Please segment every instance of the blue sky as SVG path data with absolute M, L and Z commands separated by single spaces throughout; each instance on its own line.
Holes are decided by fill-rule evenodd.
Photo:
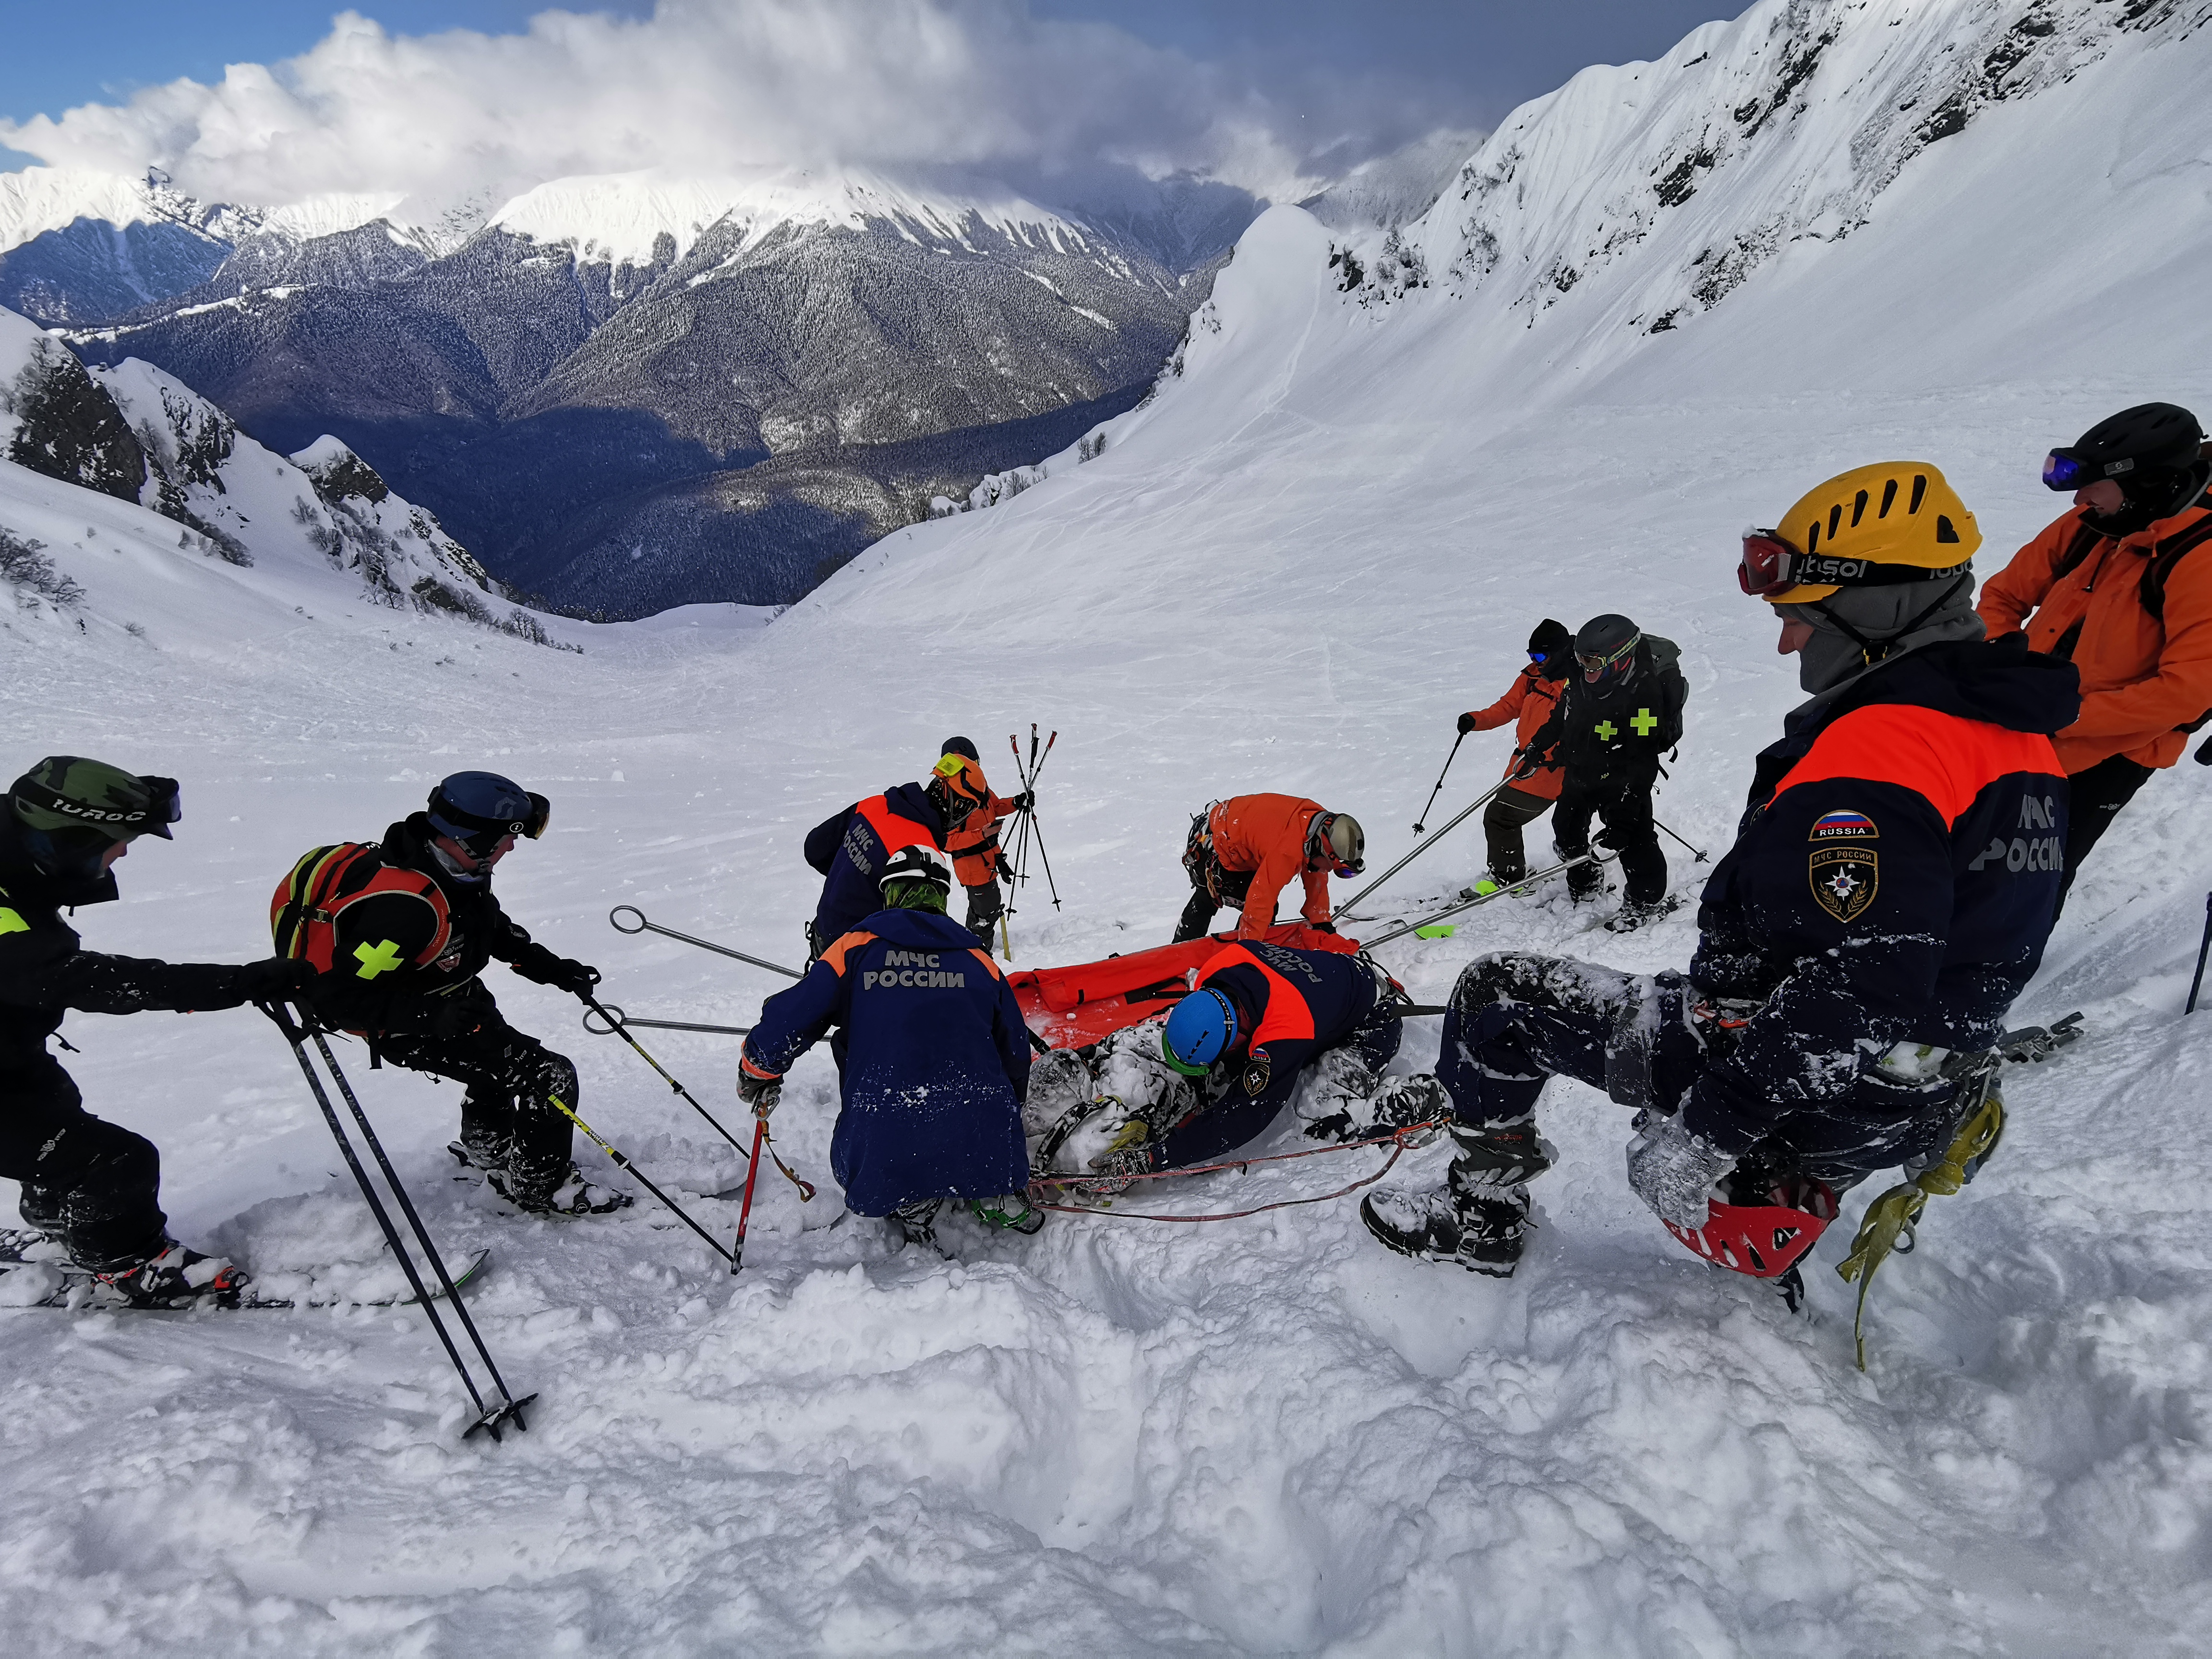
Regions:
M 1029 0 L 1037 19 L 1106 22 L 1225 70 L 1231 81 L 1257 88 L 1279 106 L 1340 112 L 1351 103 L 1403 111 L 1406 119 L 1460 125 L 1490 125 L 1516 103 L 1554 87 L 1587 63 L 1656 56 L 1698 22 L 1741 11 L 1741 0 Z M 290 0 L 225 0 L 196 5 L 172 0 L 112 0 L 87 7 L 37 0 L 0 0 L 0 115 L 19 120 L 89 102 L 121 103 L 135 90 L 185 76 L 211 84 L 229 62 L 274 63 L 304 52 L 327 33 L 335 7 Z M 465 27 L 496 33 L 518 31 L 540 7 L 520 0 L 364 0 L 356 9 L 398 35 Z M 572 9 L 641 18 L 652 13 L 650 0 L 616 0 Z M 824 10 L 862 13 L 872 0 L 822 0 Z M 986 10 L 995 0 L 944 0 L 953 9 Z M 0 168 L 24 165 L 30 158 L 0 149 Z M 712 6 L 717 0 L 679 0 L 692 10 Z

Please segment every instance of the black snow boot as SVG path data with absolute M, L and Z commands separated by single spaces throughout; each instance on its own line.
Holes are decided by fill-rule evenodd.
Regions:
M 1484 1188 L 1479 1195 L 1451 1183 L 1438 1190 L 1371 1194 L 1361 1202 L 1361 1217 L 1370 1231 L 1389 1249 L 1414 1259 L 1455 1263 L 1477 1273 L 1500 1278 L 1511 1277 L 1522 1254 L 1525 1231 L 1533 1224 L 1526 1187 Z
M 564 1170 L 555 1170 L 550 1176 L 518 1172 L 511 1168 L 489 1171 L 485 1180 L 492 1191 L 523 1212 L 554 1218 L 571 1218 L 610 1213 L 633 1206 L 632 1195 L 589 1182 L 572 1162 Z
M 942 1200 L 929 1199 L 899 1206 L 892 1211 L 886 1219 L 899 1246 L 919 1245 L 942 1255 L 945 1254 L 935 1236 L 934 1223 Z

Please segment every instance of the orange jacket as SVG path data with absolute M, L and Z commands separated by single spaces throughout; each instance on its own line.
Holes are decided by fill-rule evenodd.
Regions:
M 1540 674 L 1540 665 L 1531 662 L 1517 674 L 1505 695 L 1487 708 L 1470 714 L 1475 731 L 1488 731 L 1517 717 L 1515 755 L 1508 761 L 1508 776 L 1520 753 L 1549 719 L 1566 683 L 1565 678 L 1546 678 Z M 1514 788 L 1544 799 L 1555 800 L 1562 790 L 1563 771 L 1549 767 L 1511 783 Z
M 2212 508 L 2194 506 L 2124 538 L 2097 538 L 2070 571 L 2057 574 L 2081 528 L 2081 509 L 2069 510 L 2017 553 L 2005 568 L 1984 585 L 1976 607 L 1992 636 L 2023 629 L 2032 649 L 2069 656 L 2081 673 L 2081 716 L 2053 739 L 2062 767 L 2071 776 L 2118 754 L 2151 768 L 2172 767 L 2187 746 L 2186 727 L 2212 708 L 2212 543 L 2199 545 L 2166 568 L 2162 621 L 2147 610 L 2142 597 L 2144 579 L 2175 539 L 2212 517 Z
M 1000 855 L 998 823 L 1013 810 L 1010 801 L 987 789 L 988 806 L 976 809 L 946 836 L 945 850 L 952 856 L 956 875 L 963 887 L 977 887 L 989 884 L 997 875 Z
M 1260 935 L 1274 924 L 1278 896 L 1294 878 L 1303 878 L 1305 898 L 1300 912 L 1309 923 L 1320 924 L 1328 919 L 1328 872 L 1306 869 L 1305 840 L 1312 818 L 1323 809 L 1315 801 L 1277 793 L 1234 797 L 1214 806 L 1209 819 L 1214 860 L 1226 871 L 1254 872 L 1236 933 L 1239 938 Z

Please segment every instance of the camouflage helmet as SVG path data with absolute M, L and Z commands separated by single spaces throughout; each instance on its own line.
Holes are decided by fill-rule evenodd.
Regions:
M 70 756 L 53 756 L 40 761 L 10 787 L 10 805 L 17 820 L 30 830 L 49 836 L 70 831 L 90 831 L 107 842 L 127 841 L 148 833 L 172 839 L 169 824 L 179 819 L 179 786 L 173 779 L 136 775 L 103 762 Z

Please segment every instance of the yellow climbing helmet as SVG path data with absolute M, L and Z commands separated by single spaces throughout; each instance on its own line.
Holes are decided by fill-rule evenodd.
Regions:
M 1778 528 L 1746 531 L 1738 580 L 1746 592 L 1775 604 L 1802 604 L 1826 599 L 1844 586 L 1874 586 L 1953 578 L 1965 571 L 1981 540 L 1976 520 L 1937 467 L 1925 462 L 1902 461 L 1869 465 L 1841 474 L 1811 489 L 1785 513 Z

